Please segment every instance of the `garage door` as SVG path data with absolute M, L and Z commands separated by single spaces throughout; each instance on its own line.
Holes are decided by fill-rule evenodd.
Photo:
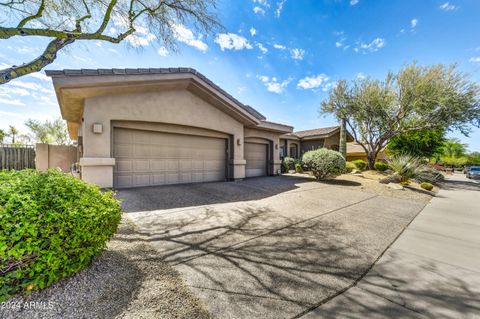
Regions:
M 120 188 L 157 185 L 217 181 L 222 181 L 226 179 L 226 139 L 146 131 L 118 128 L 114 128 L 114 156 L 116 160 L 114 175 L 114 186 Z
M 246 177 L 267 176 L 267 145 L 265 144 L 249 143 L 245 143 L 245 151 L 244 149 L 245 154 L 246 166 Z

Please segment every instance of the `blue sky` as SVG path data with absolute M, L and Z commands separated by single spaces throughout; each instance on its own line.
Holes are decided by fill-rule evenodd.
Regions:
M 46 69 L 78 68 L 169 67 L 186 66 L 195 68 L 244 103 L 254 106 L 270 120 L 291 125 L 300 130 L 337 124 L 332 117 L 320 117 L 318 111 L 320 102 L 326 98 L 326 93 L 336 80 L 368 76 L 381 79 L 389 69 L 395 71 L 404 64 L 416 60 L 419 64 L 457 63 L 461 70 L 470 74 L 473 80 L 480 82 L 480 0 L 455 1 L 413 0 L 384 1 L 350 0 L 222 0 L 218 6 L 219 19 L 226 28 L 208 36 L 194 33 L 186 26 L 178 26 L 176 32 L 180 50 L 176 54 L 162 47 L 148 31 L 141 30 L 125 44 L 116 45 L 95 41 L 77 42 L 59 54 L 58 59 Z M 50 80 L 40 73 L 13 81 L 8 85 L 0 87 L 0 129 L 14 124 L 26 133 L 23 123 L 27 118 L 50 119 L 60 115 Z M 17 38 L 0 41 L 0 66 L 19 64 L 32 59 L 43 50 L 46 39 Z M 449 134 L 469 144 L 471 150 L 480 151 L 480 130 L 475 128 L 468 139 L 456 131 Z

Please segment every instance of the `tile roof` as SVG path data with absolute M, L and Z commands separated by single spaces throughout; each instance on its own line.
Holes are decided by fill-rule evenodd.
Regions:
M 244 104 L 239 101 L 201 73 L 192 68 L 179 67 L 177 68 L 130 68 L 120 69 L 116 68 L 108 69 L 75 69 L 53 70 L 45 70 L 46 75 L 54 78 L 63 77 L 85 76 L 126 75 L 164 74 L 187 74 L 185 73 L 193 74 L 224 95 L 257 119 L 263 121 L 267 118 L 257 111 L 252 107 Z
M 328 136 L 336 131 L 341 127 L 339 126 L 333 126 L 335 127 L 330 127 L 313 129 L 301 131 L 299 131 L 291 133 L 291 134 L 300 138 L 315 136 Z

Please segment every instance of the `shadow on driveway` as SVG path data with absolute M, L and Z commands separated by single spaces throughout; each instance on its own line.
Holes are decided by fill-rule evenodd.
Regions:
M 298 176 L 277 176 L 273 177 L 264 177 L 247 179 L 243 181 L 233 182 L 221 182 L 157 186 L 126 189 L 121 189 L 117 191 L 118 197 L 123 200 L 122 206 L 124 211 L 128 213 L 132 212 L 158 210 L 225 203 L 232 202 L 257 200 L 299 188 L 298 184 L 308 182 L 313 182 L 313 178 Z

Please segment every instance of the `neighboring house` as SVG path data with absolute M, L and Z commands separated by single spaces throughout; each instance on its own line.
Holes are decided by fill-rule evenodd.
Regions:
M 299 160 L 305 152 L 321 148 L 326 148 L 338 151 L 340 142 L 340 126 L 335 126 L 333 127 L 320 128 L 284 134 L 280 138 L 280 154 L 281 158 L 288 156 Z M 347 142 L 351 142 L 355 139 L 347 132 Z
M 45 71 L 52 79 L 63 118 L 67 121 L 70 137 L 78 142 L 81 178 L 104 187 L 121 188 L 180 183 L 233 180 L 256 176 L 274 175 L 279 173 L 281 161 L 279 156 L 280 136 L 292 132 L 293 127 L 266 121 L 265 117 L 250 107 L 241 103 L 198 72 L 189 68 L 156 69 L 125 69 L 71 70 Z
M 362 146 L 357 143 L 353 142 L 354 143 L 347 143 L 347 161 L 360 160 L 358 159 L 363 160 L 366 162 L 368 162 L 367 154 L 366 153 Z M 385 161 L 387 159 L 387 155 L 385 154 L 384 150 L 382 150 L 378 153 L 377 158 L 377 160 Z

